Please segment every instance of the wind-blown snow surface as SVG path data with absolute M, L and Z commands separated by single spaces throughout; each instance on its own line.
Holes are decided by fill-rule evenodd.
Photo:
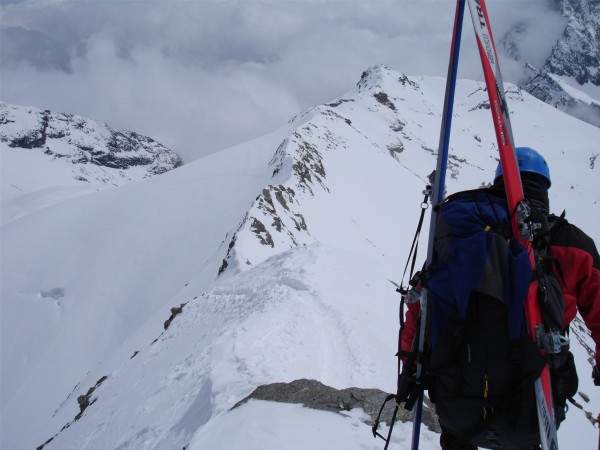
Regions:
M 364 73 L 358 87 L 334 102 L 310 110 L 266 137 L 223 151 L 152 179 L 62 201 L 2 225 L 1 349 L 2 353 L 2 449 L 34 448 L 52 438 L 46 449 L 229 449 L 382 448 L 356 410 L 342 416 L 292 405 L 255 401 L 230 409 L 260 384 L 310 377 L 337 388 L 354 386 L 394 391 L 399 299 L 390 280 L 398 282 L 417 221 L 426 180 L 435 163 L 445 79 L 406 76 L 378 66 Z M 511 86 L 509 98 L 516 144 L 535 146 L 545 153 L 553 174 L 551 199 L 555 212 L 567 208 L 567 217 L 598 241 L 600 220 L 598 150 L 600 130 L 564 114 Z M 457 88 L 448 193 L 490 182 L 497 162 L 490 115 L 481 83 L 460 81 Z M 559 432 L 562 448 L 594 448 L 598 433 L 580 410 L 572 408 Z M 600 395 L 589 379 L 591 368 L 585 348 L 575 342 L 581 388 L 592 400 L 582 405 L 597 415 Z M 409 448 L 409 423 L 396 428 L 392 448 Z M 80 411 L 77 399 L 104 377 L 79 420 L 74 420 Z M 422 448 L 437 448 L 437 435 L 424 429 Z M 184 311 L 162 332 L 171 307 L 181 305 Z M 590 336 L 576 334 L 590 346 Z

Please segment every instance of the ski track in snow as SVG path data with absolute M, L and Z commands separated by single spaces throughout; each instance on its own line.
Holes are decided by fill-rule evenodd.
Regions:
M 91 429 L 85 444 L 97 449 L 101 444 L 116 448 L 164 448 L 167 442 L 186 442 L 197 428 L 214 416 L 225 412 L 260 384 L 291 380 L 304 377 L 325 380 L 335 380 L 358 363 L 349 346 L 344 324 L 314 291 L 305 282 L 302 269 L 315 257 L 309 250 L 291 250 L 292 255 L 284 253 L 222 284 L 186 306 L 184 312 L 158 341 L 126 364 L 129 368 L 111 374 L 105 386 L 98 389 L 98 401 L 89 407 L 96 409 L 95 414 L 75 425 Z M 122 416 L 123 423 L 130 414 L 134 417 L 156 416 L 153 427 L 145 427 L 131 436 L 126 429 L 107 430 L 102 423 L 95 423 L 98 419 Z M 111 392 L 111 386 L 129 385 L 132 399 L 119 392 Z M 165 404 L 165 392 L 174 404 Z M 115 409 L 114 405 L 124 405 L 123 411 Z M 301 349 L 303 353 L 294 352 L 290 349 Z M 172 346 L 176 342 L 184 345 Z
M 341 388 L 353 385 L 353 377 L 361 373 L 368 377 L 371 372 L 369 367 L 363 368 L 351 345 L 352 339 L 347 318 L 336 309 L 336 298 L 326 300 L 322 293 L 306 284 L 307 271 L 318 271 L 320 258 L 342 260 L 335 250 L 315 246 L 294 249 L 271 258 L 259 265 L 226 281 L 185 306 L 184 311 L 155 343 L 109 375 L 109 379 L 96 392 L 98 400 L 88 408 L 95 413 L 72 426 L 79 428 L 77 436 L 86 435 L 85 445 L 91 448 L 168 448 L 175 443 L 185 445 L 197 429 L 210 420 L 228 412 L 231 407 L 261 384 L 305 378 L 314 378 Z M 126 427 L 106 428 L 105 422 L 128 423 L 128 418 L 151 418 L 152 427 L 132 427 L 138 431 L 132 434 Z M 124 384 L 131 389 L 125 395 L 117 389 Z M 71 430 L 67 429 L 60 438 L 67 438 Z

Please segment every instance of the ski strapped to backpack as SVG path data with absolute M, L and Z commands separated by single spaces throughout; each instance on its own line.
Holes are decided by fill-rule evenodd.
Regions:
M 531 356 L 541 360 L 541 374 L 535 369 L 527 370 L 527 376 L 512 376 L 512 389 L 508 394 L 509 399 L 518 397 L 512 392 L 528 385 L 531 377 L 535 377 L 534 402 L 537 413 L 539 438 L 544 450 L 557 449 L 556 424 L 553 408 L 549 366 L 544 358 L 550 353 L 564 350 L 567 340 L 551 326 L 546 329 L 538 301 L 538 295 L 544 296 L 548 291 L 543 272 L 538 269 L 537 261 L 547 261 L 547 255 L 532 249 L 535 227 L 530 208 L 524 200 L 523 189 L 517 164 L 511 128 L 495 46 L 492 36 L 487 11 L 484 0 L 457 0 L 455 19 L 437 164 L 432 190 L 432 211 L 426 268 L 430 269 L 433 259 L 434 229 L 437 223 L 438 207 L 444 198 L 444 184 L 447 162 L 452 108 L 464 7 L 464 2 L 468 1 L 488 92 L 505 184 L 509 228 L 512 232 L 509 245 L 519 244 L 513 249 L 521 248 L 520 273 L 527 274 L 536 273 L 526 289 L 525 314 L 526 325 L 529 335 L 524 339 L 513 339 L 535 350 Z M 399 405 L 409 400 L 408 406 L 412 406 L 413 392 L 401 391 L 400 387 L 412 384 L 401 383 L 399 379 L 410 380 L 418 392 L 413 424 L 412 450 L 418 449 L 425 376 L 424 364 L 425 360 L 427 324 L 431 321 L 428 294 L 431 286 L 418 290 L 420 297 L 420 316 L 412 352 L 414 356 L 398 354 L 406 357 L 406 364 L 399 375 L 398 392 L 387 398 L 396 400 L 395 418 Z M 504 406 L 500 402 L 496 407 L 496 414 L 492 411 L 461 437 L 465 442 L 470 440 L 468 435 L 477 433 L 495 420 Z M 518 355 L 510 360 L 521 361 L 528 359 L 518 356 L 519 352 L 509 343 L 509 353 Z M 430 274 L 421 274 L 421 284 L 426 285 Z M 513 331 L 520 328 L 516 323 L 506 323 Z M 484 397 L 487 401 L 489 394 L 485 381 Z M 384 437 L 376 432 L 379 418 L 373 428 L 374 435 Z M 520 368 L 520 362 L 512 365 L 514 372 Z M 386 441 L 386 449 L 389 444 L 391 429 Z M 563 390 L 570 393 L 571 387 Z
M 534 207 L 530 208 L 539 221 L 530 221 L 536 230 L 534 241 L 537 255 L 535 272 L 531 270 L 529 256 L 524 246 L 514 239 L 504 192 L 495 187 L 457 193 L 440 205 L 434 240 L 436 256 L 425 277 L 421 277 L 430 299 L 431 321 L 431 350 L 427 370 L 430 399 L 436 404 L 436 412 L 441 425 L 456 447 L 469 443 L 486 448 L 529 448 L 541 442 L 537 418 L 537 403 L 533 387 L 547 361 L 551 361 L 556 383 L 552 385 L 558 421 L 563 419 L 567 399 L 576 394 L 577 378 L 562 323 L 563 319 L 564 299 L 554 272 L 550 248 L 550 238 L 565 220 L 553 217 L 550 226 L 545 215 Z M 541 357 L 538 345 L 527 334 L 523 309 L 534 273 L 541 291 L 545 291 L 545 298 L 540 297 L 543 317 L 549 317 L 544 325 L 558 335 L 547 349 L 547 358 Z
M 410 411 L 424 386 L 435 403 L 440 424 L 456 438 L 454 445 L 474 443 L 484 447 L 525 445 L 533 446 L 540 442 L 538 427 L 530 425 L 536 422 L 536 403 L 532 388 L 545 363 L 524 327 L 523 306 L 532 275 L 524 247 L 513 239 L 510 221 L 503 191 L 498 189 L 480 189 L 455 194 L 439 206 L 434 240 L 436 255 L 433 265 L 414 275 L 416 242 L 423 222 L 423 208 L 404 273 L 411 264 L 409 289 L 401 285 L 400 332 L 398 358 L 404 362 L 399 373 L 397 394 L 390 395 L 382 406 L 373 429 L 373 434 L 385 440 L 388 447 L 393 426 L 399 407 Z M 531 225 L 536 231 L 534 243 L 537 262 L 534 276 L 538 281 L 542 313 L 546 327 L 558 335 L 547 350 L 553 369 L 553 394 L 559 421 L 563 420 L 566 403 L 577 392 L 577 377 L 562 323 L 564 302 L 555 272 L 561 277 L 561 270 L 549 249 L 553 233 L 566 221 L 563 216 L 550 216 L 550 220 L 535 207 L 531 207 Z M 424 353 L 419 351 L 414 339 L 411 352 L 402 352 L 400 344 L 404 327 L 404 305 L 418 302 L 421 287 L 428 289 L 431 313 L 426 332 L 432 339 L 427 341 Z M 378 433 L 377 429 L 385 404 L 392 400 L 396 403 L 387 438 Z M 424 375 L 420 384 L 416 383 L 416 361 L 423 365 Z M 470 359 L 466 365 L 461 357 L 467 348 Z M 453 371 L 461 374 L 458 381 L 447 375 Z M 475 346 L 489 350 L 490 361 L 485 362 L 485 352 Z M 464 408 L 465 400 L 481 406 Z M 456 390 L 447 386 L 461 386 L 461 381 L 465 385 Z M 474 267 L 482 269 L 472 274 Z M 469 386 L 481 386 L 469 391 Z
M 484 0 L 468 0 L 488 93 L 506 189 L 508 207 L 512 217 L 513 234 L 524 246 L 530 256 L 531 268 L 535 267 L 534 255 L 531 249 L 532 236 L 526 224 L 529 220 L 527 208 L 523 201 L 524 196 L 514 148 L 514 143 L 498 60 L 487 11 Z M 552 408 L 552 392 L 549 368 L 547 364 L 535 384 L 535 391 L 541 442 L 543 450 L 558 449 L 555 419 Z M 531 284 L 525 305 L 525 312 L 529 334 L 533 340 L 537 341 L 542 326 L 542 319 L 537 298 L 537 283 L 535 279 Z

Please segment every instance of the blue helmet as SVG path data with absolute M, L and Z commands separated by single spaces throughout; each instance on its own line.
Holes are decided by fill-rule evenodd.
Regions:
M 517 147 L 515 150 L 520 173 L 533 173 L 541 176 L 547 181 L 548 189 L 551 185 L 551 181 L 548 164 L 540 153 L 529 147 Z M 502 165 L 499 163 L 496 170 L 494 181 L 503 175 Z

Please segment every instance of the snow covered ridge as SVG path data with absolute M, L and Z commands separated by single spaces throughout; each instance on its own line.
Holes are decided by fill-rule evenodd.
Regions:
M 48 162 L 60 162 L 69 165 L 76 181 L 95 184 L 104 183 L 119 185 L 168 171 L 181 165 L 182 161 L 176 153 L 150 138 L 130 131 L 122 131 L 114 130 L 106 124 L 100 123 L 75 115 L 12 105 L 0 102 L 0 142 L 12 149 L 26 151 L 35 151 L 47 156 Z
M 291 132 L 279 145 L 269 163 L 272 175 L 269 185 L 263 188 L 234 232 L 228 234 L 222 246 L 227 249 L 218 273 L 244 270 L 282 251 L 318 242 L 324 215 L 312 210 L 312 205 L 323 203 L 336 203 L 339 196 L 344 197 L 358 187 L 350 180 L 373 176 L 370 167 L 375 157 L 381 164 L 395 166 L 410 158 L 412 167 L 422 160 L 435 157 L 437 136 L 424 130 L 424 124 L 435 123 L 433 110 L 437 107 L 431 100 L 431 80 L 425 80 L 421 86 L 418 76 L 412 78 L 379 64 L 364 71 L 355 89 L 328 103 L 311 108 L 290 120 Z M 480 84 L 473 83 L 467 101 L 469 112 L 489 109 L 487 94 Z M 465 167 L 472 166 L 482 172 L 480 163 L 470 163 L 452 153 L 449 164 L 449 177 L 456 179 Z M 495 158 L 493 141 L 483 142 L 477 131 L 469 132 L 473 145 L 491 148 L 492 152 L 486 150 L 484 158 Z M 514 102 L 524 102 L 523 93 L 514 86 L 509 86 L 507 97 Z M 347 204 L 348 211 L 339 212 L 345 217 L 356 205 Z M 426 176 L 413 174 L 420 180 L 416 182 L 426 184 Z M 336 172 L 333 190 L 330 183 L 331 171 Z M 363 193 L 356 193 L 353 198 L 362 198 Z M 347 178 L 341 186 L 339 177 Z M 354 160 L 359 154 L 360 162 Z
M 242 270 L 284 250 L 313 243 L 319 239 L 312 232 L 311 220 L 307 220 L 303 211 L 312 198 L 330 195 L 326 163 L 327 154 L 347 151 L 357 144 L 373 148 L 373 143 L 366 144 L 367 135 L 361 125 L 352 123 L 356 111 L 362 108 L 364 103 L 368 104 L 369 115 L 379 115 L 390 137 L 382 147 L 374 146 L 397 160 L 396 155 L 405 149 L 400 137 L 411 139 L 403 129 L 405 124 L 400 118 L 402 114 L 390 99 L 406 89 L 422 95 L 417 83 L 385 66 L 374 66 L 363 73 L 357 85 L 358 90 L 332 102 L 312 108 L 292 119 L 290 123 L 294 128 L 292 133 L 281 142 L 268 165 L 272 168 L 272 184 L 267 185 L 258 196 L 233 235 L 227 239 L 227 253 L 218 271 L 219 275 L 229 269 Z M 240 236 L 250 236 L 254 235 L 255 239 L 247 239 L 240 244 Z M 421 150 L 432 151 L 423 145 Z M 391 90 L 389 95 L 384 90 Z M 361 113 L 357 117 L 362 120 Z

